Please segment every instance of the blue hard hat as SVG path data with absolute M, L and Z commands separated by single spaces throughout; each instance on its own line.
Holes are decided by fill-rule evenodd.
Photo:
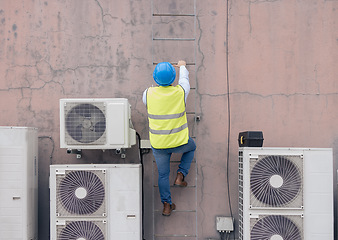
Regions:
M 171 64 L 168 62 L 160 62 L 162 63 L 158 63 L 155 68 L 153 73 L 153 77 L 156 83 L 161 86 L 167 86 L 171 85 L 174 81 L 176 76 L 176 71 L 172 64 Z

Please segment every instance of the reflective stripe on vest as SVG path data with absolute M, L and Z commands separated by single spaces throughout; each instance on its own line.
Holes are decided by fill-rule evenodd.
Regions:
M 177 147 L 187 143 L 189 138 L 188 126 L 185 109 L 184 92 L 183 87 L 179 86 L 155 87 L 148 88 L 147 95 L 147 105 L 149 125 L 149 136 L 151 145 L 155 148 L 162 149 Z
M 187 123 L 185 124 L 180 127 L 174 129 L 168 130 L 158 130 L 150 129 L 149 131 L 153 134 L 157 134 L 168 135 L 173 133 L 177 133 L 183 130 L 188 127 Z
M 148 114 L 148 117 L 152 119 L 171 119 L 178 118 L 184 116 L 185 112 L 184 110 L 184 112 L 176 114 L 160 115 Z

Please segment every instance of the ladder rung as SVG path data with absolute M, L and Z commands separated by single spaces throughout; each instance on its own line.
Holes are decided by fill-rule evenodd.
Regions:
M 195 41 L 195 38 L 153 38 L 153 40 L 159 41 L 157 40 L 172 41 Z
M 174 212 L 198 212 L 195 210 L 171 210 Z M 156 210 L 156 209 L 153 211 L 158 212 L 162 212 L 162 210 Z
M 176 13 L 153 13 L 153 16 L 188 16 L 193 17 L 196 15 L 194 14 L 187 14 L 181 13 L 183 14 L 178 13 L 174 14 Z
M 195 65 L 195 63 L 186 63 L 186 65 Z M 177 65 L 177 62 L 173 63 L 175 62 L 169 62 L 173 65 Z M 156 65 L 160 62 L 153 62 L 153 65 Z
M 179 163 L 182 161 L 178 160 L 171 160 L 170 163 Z M 192 163 L 196 163 L 196 160 L 193 160 Z M 156 163 L 155 159 L 154 161 L 153 159 L 153 163 Z M 192 138 L 193 138 L 193 137 L 192 136 Z
M 195 235 L 191 235 L 187 234 L 181 235 L 178 234 L 168 235 L 154 234 L 155 237 L 198 237 Z
M 189 185 L 187 186 L 183 188 L 196 188 L 196 185 Z M 180 186 L 170 185 L 171 188 L 182 188 Z M 158 187 L 158 185 L 154 185 L 153 187 Z

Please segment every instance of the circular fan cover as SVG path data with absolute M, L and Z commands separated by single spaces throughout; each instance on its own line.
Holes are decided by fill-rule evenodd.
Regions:
M 69 135 L 75 140 L 81 143 L 90 143 L 94 142 L 100 138 L 104 134 L 106 127 L 106 119 L 104 114 L 99 108 L 94 105 L 90 104 L 79 104 L 74 107 L 67 113 L 65 125 L 66 125 L 66 129 Z
M 69 213 L 82 215 L 91 214 L 97 211 L 103 203 L 105 195 L 105 191 L 104 186 L 102 182 L 97 175 L 89 171 L 75 171 L 67 173 L 66 178 L 63 178 L 59 185 L 58 192 L 58 198 L 62 205 Z
M 291 220 L 286 217 L 279 215 L 271 215 L 273 216 L 268 216 L 261 219 L 254 225 L 251 231 L 251 235 L 250 240 L 272 240 L 276 239 L 289 240 L 302 240 L 301 232 L 292 220 Z
M 58 240 L 103 240 L 105 239 L 101 229 L 95 224 L 93 222 L 85 221 L 74 221 L 76 222 L 71 222 L 63 229 L 62 230 L 59 236 Z
M 271 206 L 276 206 L 276 207 L 285 205 L 291 202 L 299 194 L 301 187 L 302 183 L 301 174 L 297 166 L 293 162 L 286 158 L 282 156 L 267 156 L 257 162 L 254 166 L 251 172 L 250 181 L 251 190 L 255 197 L 260 201 Z

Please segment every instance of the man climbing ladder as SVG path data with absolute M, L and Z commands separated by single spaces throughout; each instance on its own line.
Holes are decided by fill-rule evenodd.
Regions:
M 170 216 L 172 210 L 175 210 L 176 206 L 172 203 L 169 180 L 170 168 L 170 158 L 173 153 L 182 153 L 181 161 L 178 167 L 177 174 L 174 184 L 181 187 L 186 187 L 187 183 L 184 178 L 188 174 L 192 160 L 193 160 L 196 147 L 194 140 L 189 135 L 185 106 L 186 100 L 190 91 L 189 76 L 185 61 L 181 60 L 175 66 L 179 68 L 179 81 L 177 86 L 172 86 L 176 76 L 176 72 L 174 66 L 168 62 L 164 62 L 157 64 L 153 73 L 153 77 L 155 81 L 159 86 L 146 89 L 143 94 L 143 101 L 147 108 L 149 124 L 149 137 L 158 170 L 158 182 L 161 201 L 163 204 L 163 210 L 162 215 L 166 216 Z

